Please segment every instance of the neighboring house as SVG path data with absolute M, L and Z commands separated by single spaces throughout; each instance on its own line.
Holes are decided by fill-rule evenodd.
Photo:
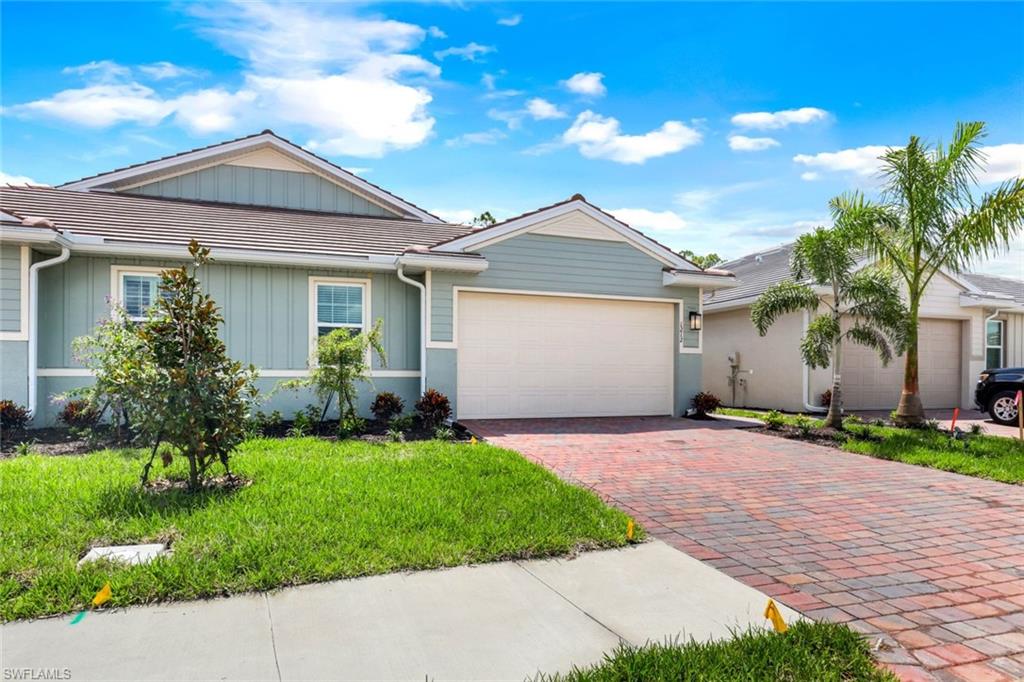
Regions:
M 311 393 L 270 392 L 282 378 L 303 376 L 317 336 L 336 328 L 362 329 L 382 319 L 387 368 L 374 360 L 372 378 L 359 399 L 364 414 L 375 391 L 391 390 L 405 398 L 408 409 L 426 386 L 449 395 L 459 418 L 679 414 L 701 386 L 701 288 L 731 284 L 729 273 L 702 270 L 578 196 L 481 230 L 451 224 L 265 130 L 258 134 L 57 186 L 0 188 L 3 223 L 0 229 L 0 395 L 35 408 L 35 425 L 52 424 L 56 409 L 50 397 L 91 381 L 90 374 L 73 356 L 72 339 L 92 332 L 96 321 L 109 314 L 109 299 L 120 301 L 131 317 L 141 319 L 157 295 L 157 272 L 185 261 L 190 238 L 210 247 L 216 262 L 200 275 L 224 313 L 223 337 L 231 357 L 260 367 L 259 387 L 269 398 L 263 410 L 280 409 L 288 414 L 314 400 Z
M 705 389 L 719 396 L 726 404 L 804 412 L 822 406 L 821 395 L 831 387 L 831 369 L 809 370 L 800 359 L 799 344 L 810 316 L 797 312 L 781 318 L 760 338 L 750 319 L 750 305 L 771 285 L 791 277 L 789 265 L 792 243 L 722 264 L 722 268 L 734 273 L 739 285 L 704 295 L 705 312 L 703 378 Z M 920 310 L 919 346 L 921 395 L 925 408 L 973 407 L 973 388 L 982 369 L 994 366 L 1024 365 L 1024 282 L 991 276 L 939 272 L 928 286 Z M 843 346 L 842 383 L 845 409 L 894 409 L 900 397 L 905 359 L 896 358 L 885 368 L 874 350 L 847 341 Z

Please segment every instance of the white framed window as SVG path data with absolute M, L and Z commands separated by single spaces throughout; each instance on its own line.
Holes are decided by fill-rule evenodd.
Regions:
M 315 355 L 317 339 L 337 329 L 349 329 L 353 335 L 364 331 L 370 316 L 370 279 L 360 279 L 324 277 L 311 277 L 309 281 L 309 297 L 310 301 L 309 324 L 310 354 Z
M 999 368 L 1003 366 L 1004 362 L 1004 321 L 1000 320 L 990 320 L 986 322 L 985 339 L 986 346 L 985 351 L 986 368 Z
M 138 322 L 146 319 L 147 310 L 156 302 L 159 295 L 160 273 L 167 268 L 142 266 L 116 266 L 112 267 L 112 283 L 111 290 L 115 301 L 123 308 L 128 319 Z

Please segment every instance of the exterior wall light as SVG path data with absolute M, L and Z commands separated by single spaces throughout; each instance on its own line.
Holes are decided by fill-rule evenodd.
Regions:
M 693 311 L 689 313 L 689 326 L 690 330 L 695 331 L 700 331 L 702 328 L 702 314 L 698 312 L 693 312 Z

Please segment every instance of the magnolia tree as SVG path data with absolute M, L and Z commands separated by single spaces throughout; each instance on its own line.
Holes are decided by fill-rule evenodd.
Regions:
M 831 399 L 825 424 L 842 429 L 842 396 L 841 377 L 843 342 L 851 342 L 873 348 L 886 365 L 904 344 L 906 313 L 893 278 L 887 270 L 877 267 L 858 268 L 856 245 L 850 223 L 865 219 L 863 207 L 856 211 L 834 212 L 836 227 L 831 229 L 819 228 L 798 238 L 794 244 L 790 267 L 793 277 L 770 287 L 752 304 L 751 318 L 760 335 L 764 336 L 772 324 L 782 315 L 803 310 L 813 315 L 801 343 L 801 354 L 805 363 L 814 368 L 832 367 Z
M 145 485 L 153 460 L 162 443 L 171 447 L 164 457 L 165 464 L 169 464 L 174 453 L 189 460 L 189 490 L 197 490 L 212 464 L 219 462 L 229 474 L 229 455 L 244 438 L 244 425 L 255 394 L 256 369 L 230 359 L 217 331 L 224 319 L 212 298 L 203 292 L 196 273 L 211 261 L 209 251 L 194 240 L 189 245 L 193 266 L 166 270 L 161 273 L 160 296 L 142 324 L 133 324 L 117 311 L 91 336 L 77 342 L 96 377 L 94 399 L 123 410 L 138 440 L 151 448 L 151 456 L 141 475 Z

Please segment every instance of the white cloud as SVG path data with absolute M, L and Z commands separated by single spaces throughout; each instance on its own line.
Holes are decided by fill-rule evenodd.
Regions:
M 529 115 L 536 120 L 558 119 L 567 117 L 569 115 L 554 104 L 542 98 L 532 98 L 526 102 L 526 110 Z
M 495 129 L 492 130 L 467 133 L 445 140 L 445 145 L 449 147 L 460 147 L 472 145 L 492 145 L 507 137 L 503 131 Z
M 879 171 L 880 165 L 879 158 L 890 148 L 882 145 L 869 145 L 861 147 L 842 150 L 835 152 L 824 152 L 812 155 L 804 154 L 799 154 L 793 157 L 794 162 L 816 169 L 833 172 L 847 172 L 864 177 L 873 176 Z
M 448 223 L 457 224 L 468 224 L 483 212 L 469 209 L 444 209 L 434 208 L 429 210 L 431 213 L 440 217 Z
M 13 175 L 0 171 L 0 186 L 10 185 L 21 186 L 27 185 L 48 186 L 37 182 L 28 176 L 18 175 Z
M 602 116 L 588 110 L 578 115 L 572 125 L 562 136 L 563 143 L 577 145 L 582 155 L 588 158 L 606 159 L 625 164 L 642 164 L 649 159 L 677 152 L 701 142 L 701 134 L 679 121 L 667 121 L 659 128 L 642 135 L 622 135 L 618 119 Z
M 675 195 L 674 202 L 688 211 L 697 212 L 702 212 L 718 203 L 725 198 L 740 193 L 764 187 L 769 181 L 745 181 L 714 187 L 705 187 L 681 192 Z
M 736 126 L 763 130 L 785 128 L 793 124 L 800 125 L 826 120 L 829 116 L 828 112 L 822 109 L 813 107 L 803 107 L 803 108 L 770 112 L 754 112 L 735 114 L 730 121 Z
M 996 183 L 1019 177 L 1024 177 L 1024 144 L 1003 144 L 983 147 L 982 150 L 985 155 L 985 171 L 979 175 L 979 183 Z
M 435 121 L 426 110 L 432 99 L 428 81 L 441 75 L 439 66 L 411 52 L 418 47 L 428 32 L 416 25 L 375 17 L 365 18 L 354 15 L 352 6 L 271 4 L 258 2 L 238 2 L 207 5 L 187 4 L 187 11 L 200 22 L 199 32 L 215 41 L 225 51 L 240 58 L 245 66 L 242 87 L 215 86 L 188 92 L 160 92 L 131 78 L 137 72 L 157 81 L 184 75 L 185 69 L 164 61 L 132 68 L 109 62 L 93 62 L 64 70 L 87 79 L 86 87 L 64 90 L 46 98 L 5 108 L 3 113 L 25 117 L 41 116 L 90 127 L 107 127 L 124 123 L 152 126 L 169 117 L 177 124 L 198 134 L 261 127 L 283 122 L 302 128 L 310 135 L 310 145 L 326 153 L 378 157 L 394 149 L 407 149 L 423 143 L 432 133 Z
M 669 210 L 661 211 L 656 211 L 640 208 L 621 208 L 608 211 L 620 220 L 637 229 L 659 232 L 673 232 L 684 230 L 687 226 L 687 222 L 675 212 Z
M 140 72 L 154 80 L 164 80 L 198 76 L 201 72 L 195 69 L 180 66 L 167 61 L 160 61 L 150 64 L 141 65 L 137 67 Z
M 522 90 L 508 89 L 497 89 L 497 79 L 499 75 L 504 75 L 504 70 L 500 74 L 484 73 L 481 78 L 481 82 L 487 91 L 483 99 L 500 99 L 519 96 L 524 94 Z
M 801 174 L 800 176 L 802 180 L 807 181 L 815 181 L 820 179 L 820 174 L 812 171 L 808 171 Z
M 349 172 L 356 175 L 364 175 L 369 174 L 372 170 L 372 168 L 366 167 L 347 166 L 344 169 Z
M 597 97 L 605 95 L 607 90 L 603 82 L 604 74 L 599 72 L 580 72 L 561 82 L 562 85 L 571 92 L 590 97 Z
M 427 32 L 431 38 L 442 39 L 447 38 L 447 34 L 440 28 L 436 26 L 428 26 Z
M 461 47 L 451 47 L 438 51 L 434 51 L 434 57 L 439 60 L 443 60 L 450 56 L 457 56 L 466 61 L 476 61 L 480 56 L 497 51 L 493 46 L 482 45 L 475 42 L 471 42 L 466 45 Z
M 506 110 L 494 108 L 487 111 L 487 116 L 492 119 L 505 123 L 509 130 L 516 130 L 521 129 L 524 112 L 520 110 Z
M 522 20 L 522 14 L 517 14 L 507 17 L 499 18 L 496 23 L 503 26 L 512 27 L 516 26 L 520 24 Z
M 749 137 L 741 135 L 732 135 L 728 137 L 729 148 L 735 151 L 748 152 L 764 151 L 771 148 L 781 146 L 778 141 L 770 137 Z

